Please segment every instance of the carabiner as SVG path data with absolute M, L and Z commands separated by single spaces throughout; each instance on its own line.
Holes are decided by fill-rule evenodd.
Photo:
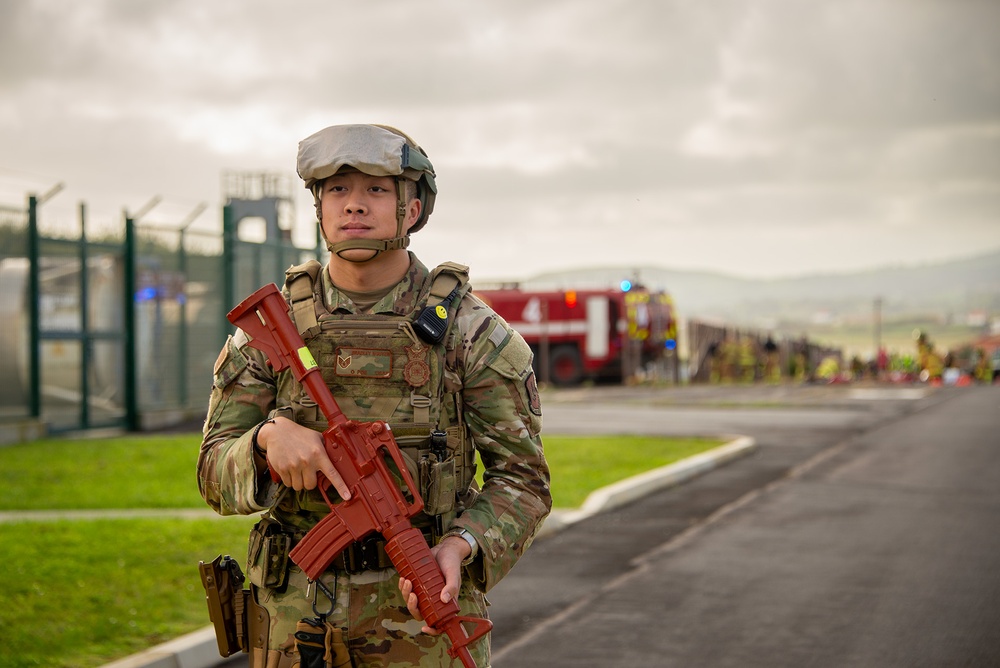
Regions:
M 309 581 L 310 586 L 315 583 L 318 587 L 313 591 L 312 610 L 320 619 L 324 620 L 333 613 L 336 605 L 335 600 L 335 594 L 319 579 Z M 320 612 L 317 607 L 318 595 L 320 589 L 330 602 L 329 609 L 325 612 Z M 336 587 L 336 576 L 334 582 L 334 590 Z

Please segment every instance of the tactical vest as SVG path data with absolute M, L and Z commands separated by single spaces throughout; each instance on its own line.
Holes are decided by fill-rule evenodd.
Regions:
M 438 306 L 449 295 L 453 296 L 447 315 L 452 324 L 461 299 L 468 291 L 468 267 L 448 262 L 434 269 L 423 286 L 414 312 L 407 314 L 330 314 L 324 305 L 320 263 L 314 260 L 285 271 L 291 315 L 340 408 L 349 419 L 363 422 L 379 420 L 389 423 L 414 481 L 418 481 L 425 508 L 412 522 L 439 539 L 457 514 L 471 503 L 475 495 L 475 450 L 463 421 L 460 387 L 447 392 L 445 378 L 447 351 L 456 349 L 461 334 L 451 325 L 440 344 L 428 344 L 416 334 L 412 323 L 425 308 Z M 278 396 L 289 400 L 290 417 L 298 423 L 322 432 L 328 425 L 326 417 L 289 373 L 279 380 Z M 295 508 L 280 508 L 288 512 L 311 511 L 324 515 L 328 510 L 320 495 L 314 491 L 296 493 Z

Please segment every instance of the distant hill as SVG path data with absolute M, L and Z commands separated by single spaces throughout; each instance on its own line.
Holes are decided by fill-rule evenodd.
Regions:
M 561 288 L 616 287 L 624 277 L 636 280 L 652 289 L 666 290 L 673 296 L 679 312 L 687 317 L 771 327 L 775 322 L 805 322 L 824 317 L 843 319 L 871 316 L 876 299 L 881 299 L 881 311 L 886 319 L 918 316 L 963 317 L 970 312 L 981 310 L 993 315 L 1000 315 L 1000 251 L 951 262 L 885 268 L 844 274 L 815 274 L 783 279 L 747 279 L 717 273 L 673 270 L 661 267 L 591 267 L 568 271 L 539 274 L 521 283 L 527 288 Z

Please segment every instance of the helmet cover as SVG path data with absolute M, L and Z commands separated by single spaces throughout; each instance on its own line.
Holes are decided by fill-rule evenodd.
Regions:
M 299 143 L 297 159 L 297 173 L 303 179 L 306 188 L 312 190 L 317 183 L 348 166 L 368 175 L 401 177 L 418 183 L 422 209 L 420 217 L 409 231 L 414 232 L 423 227 L 432 210 L 437 191 L 433 167 L 425 152 L 405 134 L 387 126 L 354 124 L 330 126 L 313 134 Z

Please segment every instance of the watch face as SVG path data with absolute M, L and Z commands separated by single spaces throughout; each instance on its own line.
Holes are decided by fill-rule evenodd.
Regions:
M 468 542 L 474 554 L 477 548 L 477 544 L 474 537 L 467 530 L 463 530 L 459 535 Z

